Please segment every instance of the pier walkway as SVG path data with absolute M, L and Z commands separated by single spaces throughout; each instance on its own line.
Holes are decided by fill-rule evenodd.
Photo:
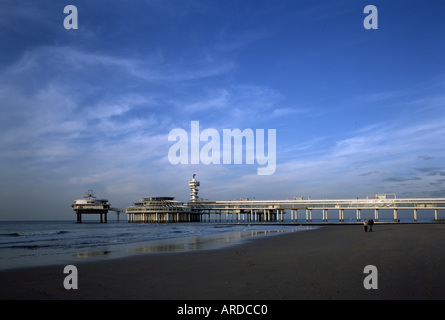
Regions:
M 405 198 L 397 199 L 395 195 L 376 195 L 375 198 L 357 199 L 335 199 L 313 200 L 309 198 L 299 197 L 286 200 L 253 200 L 248 198 L 244 199 L 227 201 L 213 201 L 197 199 L 188 203 L 191 208 L 210 218 L 210 214 L 219 215 L 219 221 L 226 214 L 226 221 L 232 221 L 235 216 L 235 221 L 252 222 L 258 222 L 263 221 L 267 222 L 278 221 L 283 221 L 286 210 L 291 212 L 291 221 L 297 221 L 298 217 L 298 211 L 305 211 L 305 221 L 312 222 L 312 210 L 321 210 L 323 215 L 323 222 L 328 222 L 328 211 L 338 212 L 338 218 L 340 222 L 344 222 L 344 210 L 355 210 L 356 214 L 356 220 L 361 222 L 361 214 L 362 210 L 374 210 L 375 222 L 379 222 L 379 210 L 393 210 L 394 221 L 398 221 L 398 215 L 400 210 L 409 210 L 413 212 L 414 221 L 417 221 L 420 210 L 433 210 L 436 222 L 438 219 L 438 214 L 439 210 L 445 210 L 445 198 Z

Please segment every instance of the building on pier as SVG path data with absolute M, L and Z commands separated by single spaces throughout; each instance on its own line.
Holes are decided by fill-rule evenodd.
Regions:
M 77 216 L 77 223 L 82 223 L 82 214 L 100 214 L 100 223 L 107 223 L 107 214 L 110 209 L 110 205 L 107 199 L 97 199 L 92 190 L 88 190 L 86 196 L 82 199 L 74 200 L 74 204 L 72 204 L 72 207 L 75 212 Z
M 142 223 L 161 222 L 165 223 L 174 222 L 196 222 L 200 221 L 201 216 L 198 212 L 194 211 L 185 203 L 174 200 L 174 197 L 144 197 L 143 199 L 134 203 L 134 205 L 126 208 L 127 217 L 129 223 Z

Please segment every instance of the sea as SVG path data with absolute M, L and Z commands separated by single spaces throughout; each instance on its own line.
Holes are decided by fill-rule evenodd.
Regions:
M 150 254 L 180 252 L 195 250 L 210 250 L 239 244 L 260 237 L 277 235 L 288 232 L 297 232 L 316 229 L 316 226 L 294 226 L 267 224 L 212 223 L 207 222 L 191 223 L 167 223 L 130 224 L 125 221 L 118 222 L 110 219 L 107 224 L 93 221 L 79 224 L 73 221 L 0 221 L 0 271 L 21 268 L 64 264 L 66 265 L 89 261 L 107 260 L 141 254 Z

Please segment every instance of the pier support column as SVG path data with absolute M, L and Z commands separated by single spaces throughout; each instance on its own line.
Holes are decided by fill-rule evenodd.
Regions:
M 295 209 L 294 212 L 294 217 L 296 223 L 298 220 L 298 209 Z
M 357 209 L 356 211 L 357 217 L 357 222 L 360 222 L 361 220 L 361 209 Z
M 435 221 L 438 221 L 438 209 L 435 209 Z
M 306 222 L 308 222 L 308 220 L 309 216 L 308 218 L 309 211 L 310 210 L 306 209 Z
M 339 220 L 340 222 L 344 222 L 344 209 L 339 209 Z
M 414 209 L 414 222 L 417 222 L 417 209 Z
M 328 209 L 323 209 L 323 222 L 327 222 L 328 220 Z
M 378 222 L 378 219 L 379 209 L 375 209 L 375 222 Z
M 398 209 L 394 209 L 394 222 L 397 222 L 398 218 Z
M 312 209 L 309 209 L 309 221 L 312 222 Z

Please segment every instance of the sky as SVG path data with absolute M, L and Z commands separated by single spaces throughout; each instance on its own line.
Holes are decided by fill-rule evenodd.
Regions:
M 0 0 L 0 220 L 32 220 L 75 219 L 70 205 L 92 188 L 99 198 L 107 198 L 114 207 L 125 208 L 145 196 L 172 196 L 187 202 L 191 194 L 187 183 L 195 173 L 201 183 L 199 197 L 215 200 L 231 200 L 243 197 L 272 200 L 296 196 L 310 196 L 314 199 L 367 197 L 377 194 L 394 193 L 399 197 L 445 197 L 445 1 L 279 0 L 135 0 L 131 1 L 101 0 Z M 259 163 L 225 164 L 172 164 L 167 155 L 175 142 L 168 139 L 169 133 L 178 128 L 190 133 L 192 121 L 199 121 L 200 130 L 213 129 L 223 137 L 223 129 L 276 130 L 276 170 L 271 175 L 258 175 Z M 64 7 L 73 4 L 77 9 L 77 29 L 66 29 Z M 364 8 L 371 3 L 377 10 L 377 29 L 366 29 Z

